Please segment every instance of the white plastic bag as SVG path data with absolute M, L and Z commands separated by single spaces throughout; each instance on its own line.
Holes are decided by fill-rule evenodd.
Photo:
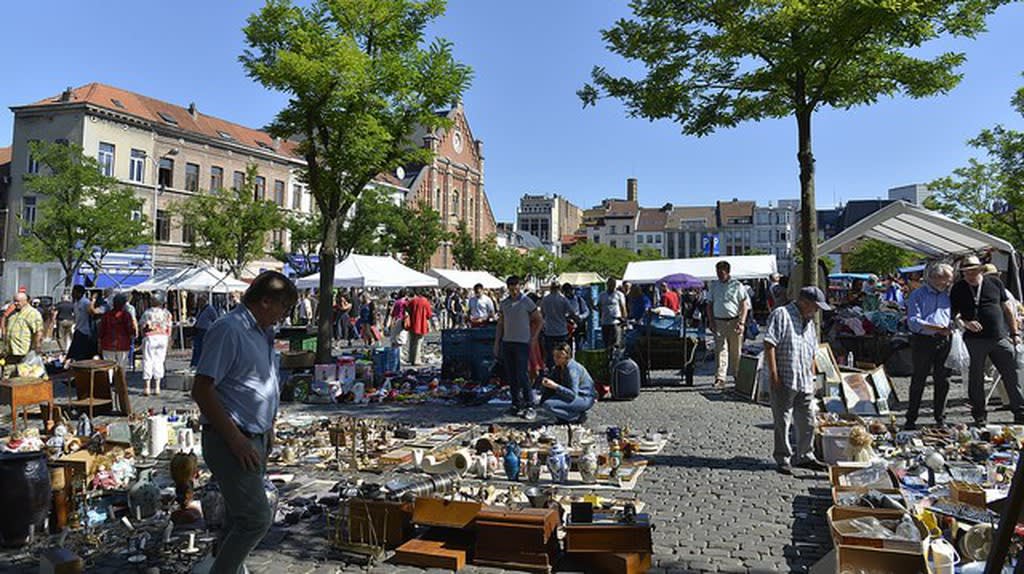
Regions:
M 955 371 L 961 372 L 965 371 L 969 368 L 970 360 L 966 345 L 963 338 L 963 332 L 958 329 L 952 332 L 950 351 L 944 366 Z

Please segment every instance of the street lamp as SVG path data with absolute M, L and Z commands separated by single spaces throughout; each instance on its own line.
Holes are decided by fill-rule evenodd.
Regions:
M 164 154 L 156 158 L 147 156 L 154 165 L 153 176 L 153 205 L 152 212 L 153 236 L 151 246 L 151 277 L 155 277 L 156 266 L 157 244 L 157 229 L 158 197 L 159 193 L 164 187 L 160 181 L 159 177 L 160 167 L 160 160 L 172 156 L 177 156 L 181 150 L 176 147 L 172 147 Z

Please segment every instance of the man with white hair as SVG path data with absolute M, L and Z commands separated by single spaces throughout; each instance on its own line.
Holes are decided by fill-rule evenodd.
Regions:
M 906 416 L 905 430 L 916 430 L 916 424 L 928 374 L 931 372 L 934 384 L 934 401 L 933 414 L 937 425 L 944 426 L 944 414 L 949 388 L 948 373 L 944 363 L 950 351 L 951 331 L 951 310 L 949 289 L 953 281 L 953 268 L 944 262 L 928 266 L 925 284 L 913 291 L 907 300 L 907 321 L 912 334 L 911 342 L 913 373 L 911 381 L 909 405 Z
M 24 292 L 18 292 L 13 299 L 16 310 L 7 317 L 5 335 L 6 364 L 11 367 L 21 362 L 25 355 L 34 350 L 38 352 L 42 340 L 43 330 L 43 321 L 39 311 L 29 304 L 29 298 Z

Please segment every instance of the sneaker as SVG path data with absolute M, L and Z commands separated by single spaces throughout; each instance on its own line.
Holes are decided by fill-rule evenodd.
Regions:
M 792 475 L 793 473 L 792 467 L 788 464 L 778 464 L 776 468 L 776 472 L 780 474 L 787 475 Z
M 527 421 L 531 421 L 535 420 L 537 416 L 534 408 L 531 407 L 524 409 L 521 416 Z
M 807 459 L 800 462 L 796 465 L 799 468 L 822 472 L 828 470 L 828 466 L 819 461 L 815 459 L 811 458 L 812 459 Z

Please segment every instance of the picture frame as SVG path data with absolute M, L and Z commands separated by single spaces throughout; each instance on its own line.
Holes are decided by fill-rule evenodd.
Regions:
M 897 400 L 894 394 L 894 388 L 884 368 L 880 366 L 868 373 L 868 378 L 875 393 L 876 401 L 879 407 L 878 414 L 890 414 L 890 405 L 894 404 Z
M 848 412 L 864 415 L 878 415 L 874 390 L 868 380 L 867 373 L 861 372 L 844 372 L 842 376 L 842 390 Z
M 828 343 L 820 343 L 815 352 L 814 361 L 817 372 L 825 375 L 825 381 L 831 383 L 842 383 L 842 376 L 840 372 L 838 364 Z
M 822 383 L 822 392 L 824 405 L 826 412 L 839 414 L 843 414 L 847 412 L 847 408 L 844 400 L 841 382 L 839 383 L 826 381 L 824 373 L 820 373 L 816 376 Z

